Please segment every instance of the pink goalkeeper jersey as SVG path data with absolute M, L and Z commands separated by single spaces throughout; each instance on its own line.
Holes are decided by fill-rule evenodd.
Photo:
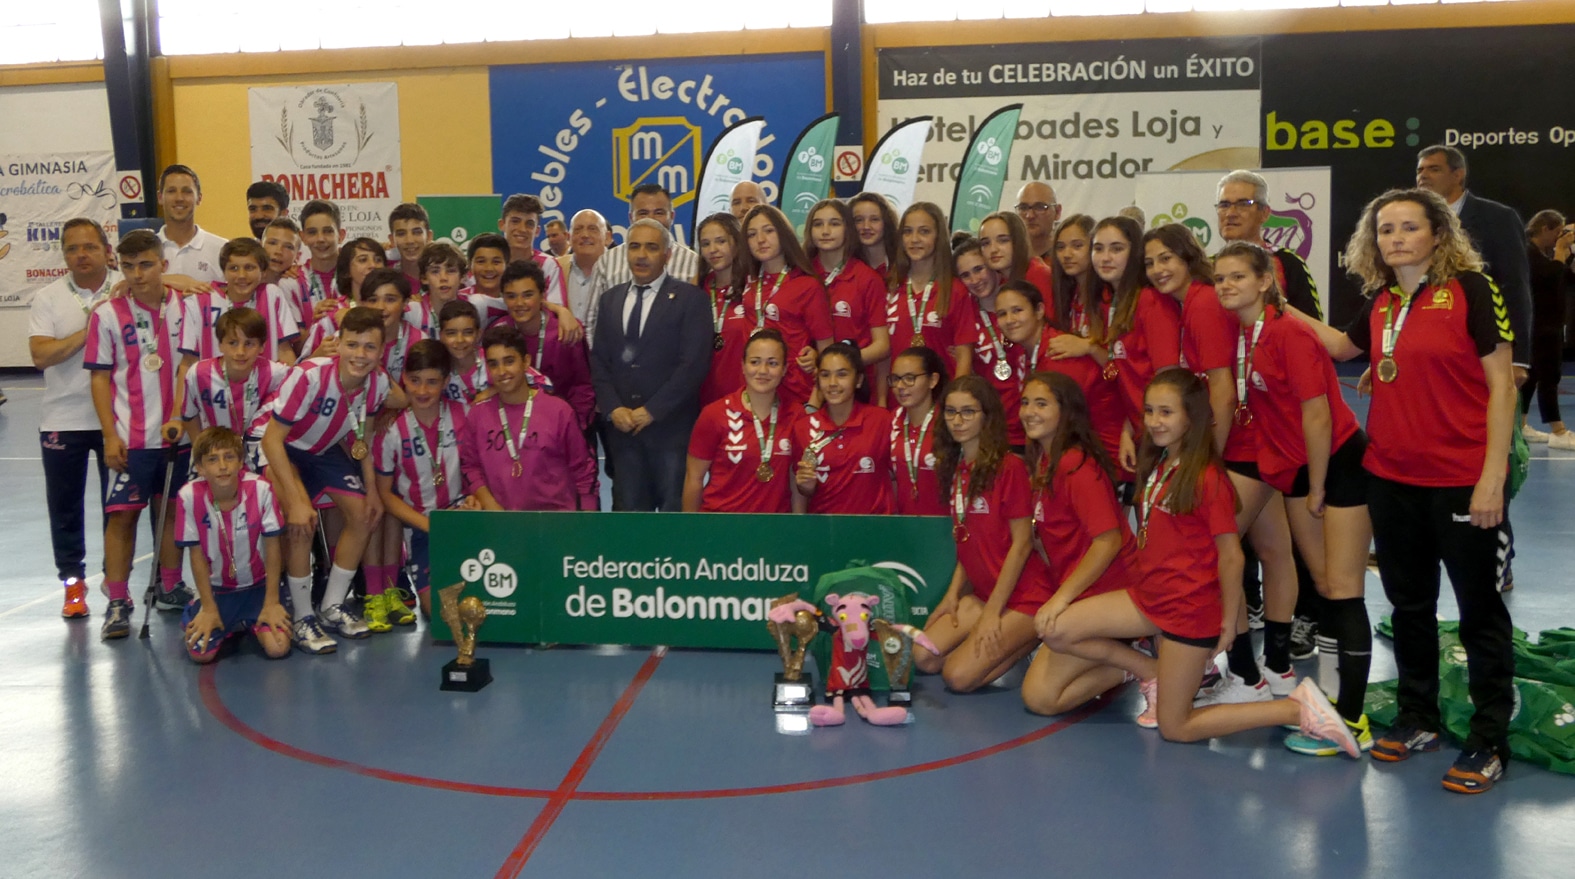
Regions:
M 267 577 L 264 538 L 281 534 L 281 519 L 275 496 L 269 483 L 255 474 L 243 472 L 239 477 L 236 505 L 228 511 L 220 509 L 206 480 L 200 478 L 189 481 L 177 494 L 175 515 L 178 523 L 177 544 L 182 547 L 199 547 L 210 567 L 210 585 L 215 592 L 229 592 L 266 584 Z
M 381 370 L 374 370 L 357 390 L 347 391 L 341 383 L 338 358 L 314 358 L 302 362 L 292 369 L 273 404 L 271 416 L 289 428 L 286 439 L 288 446 L 314 454 L 320 454 L 354 434 L 357 421 L 364 419 L 368 427 L 387 399 L 390 386 L 388 375 Z M 368 445 L 374 437 L 367 436 Z
M 452 506 L 466 493 L 460 459 L 459 436 L 465 425 L 465 414 L 461 404 L 445 400 L 439 404 L 438 418 L 429 426 L 422 426 L 414 412 L 407 409 L 382 433 L 375 447 L 374 466 L 379 475 L 394 476 L 394 492 L 419 512 L 425 514 Z
M 233 303 L 223 292 L 223 284 L 218 284 L 215 292 L 187 295 L 182 302 L 182 322 L 179 349 L 183 354 L 191 354 L 200 361 L 219 356 L 219 345 L 213 329 L 218 318 L 238 305 L 254 309 L 261 314 L 269 328 L 262 355 L 269 360 L 278 360 L 280 351 L 299 336 L 299 328 L 292 305 L 278 288 L 271 285 L 260 286 L 245 303 Z
M 174 417 L 175 380 L 179 356 L 180 306 L 178 295 L 167 288 L 160 308 L 149 308 L 131 296 L 108 300 L 94 309 L 87 326 L 84 365 L 89 370 L 110 370 L 113 390 L 112 408 L 116 430 L 129 449 L 162 448 L 161 426 Z
M 249 375 L 240 382 L 232 382 L 227 379 L 223 358 L 217 357 L 200 361 L 186 373 L 184 403 L 182 416 L 184 420 L 197 420 L 202 429 L 214 426 L 226 427 L 245 439 L 259 439 L 267 425 L 270 407 L 290 372 L 290 368 L 274 361 L 259 357 Z

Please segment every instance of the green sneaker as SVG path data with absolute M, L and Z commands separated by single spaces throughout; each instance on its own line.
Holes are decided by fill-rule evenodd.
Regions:
M 382 594 L 385 600 L 384 605 L 388 622 L 396 626 L 408 626 L 415 624 L 415 614 L 405 599 L 409 593 L 398 587 L 389 587 Z
M 388 619 L 388 606 L 390 597 L 386 593 L 367 597 L 364 603 L 364 609 L 363 620 L 367 628 L 374 633 L 384 633 L 392 631 L 392 626 Z
M 1340 746 L 1335 742 L 1317 738 L 1298 732 L 1287 737 L 1284 743 L 1286 748 L 1294 752 L 1318 757 L 1335 756 L 1341 753 Z M 1355 739 L 1360 750 L 1366 752 L 1372 749 L 1374 742 L 1368 718 L 1364 713 L 1357 722 L 1344 721 Z

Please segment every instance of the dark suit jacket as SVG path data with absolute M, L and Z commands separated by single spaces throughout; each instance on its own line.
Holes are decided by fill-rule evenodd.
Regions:
M 1516 364 L 1528 365 L 1530 361 L 1532 326 L 1532 314 L 1526 239 L 1522 220 L 1513 208 L 1498 202 L 1478 197 L 1467 190 L 1459 214 L 1460 222 L 1486 263 L 1485 270 L 1498 287 L 1507 307 L 1515 340 L 1513 344 L 1513 359 Z
M 674 434 L 686 439 L 699 411 L 699 391 L 711 364 L 713 327 L 708 298 L 700 288 L 667 276 L 655 292 L 638 341 L 625 339 L 624 305 L 632 293 L 632 282 L 611 288 L 600 300 L 590 363 L 598 410 L 604 417 L 618 407 L 646 408 L 655 420 L 640 434 L 666 438 Z

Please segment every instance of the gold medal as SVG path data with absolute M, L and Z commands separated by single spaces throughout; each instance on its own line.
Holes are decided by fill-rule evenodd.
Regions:
M 1397 364 L 1392 356 L 1384 356 L 1377 365 L 1376 372 L 1378 379 L 1385 383 L 1390 383 L 1394 381 L 1398 374 L 1398 369 Z
M 925 339 L 921 331 L 915 333 L 910 343 L 912 347 L 916 347 L 921 348 L 926 347 Z
M 755 475 L 757 480 L 762 483 L 768 483 L 774 478 L 774 471 L 769 462 L 762 462 L 757 468 Z
M 143 367 L 145 371 L 152 372 L 158 372 L 164 364 L 163 358 L 157 352 L 146 356 L 143 360 Z
M 1235 411 L 1235 420 L 1238 425 L 1245 427 L 1250 426 L 1253 422 L 1253 417 L 1250 408 L 1244 405 L 1238 405 Z
M 365 440 L 357 439 L 352 446 L 350 450 L 350 455 L 354 460 L 359 461 L 364 460 L 367 456 L 369 450 Z
M 1107 380 L 1113 380 L 1117 378 L 1119 371 L 1116 360 L 1112 357 L 1106 364 L 1103 370 L 1103 377 Z
M 1137 544 L 1140 549 L 1145 548 L 1146 546 L 1148 535 L 1148 529 L 1146 525 L 1139 529 L 1137 537 Z

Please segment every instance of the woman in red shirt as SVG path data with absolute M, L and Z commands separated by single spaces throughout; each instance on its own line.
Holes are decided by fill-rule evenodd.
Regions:
M 744 381 L 739 365 L 743 358 L 745 345 L 755 328 L 743 304 L 743 291 L 748 272 L 748 252 L 743 240 L 742 226 L 730 213 L 719 212 L 704 219 L 699 228 L 698 250 L 709 268 L 701 280 L 701 286 L 708 294 L 713 322 L 714 338 L 711 368 L 701 389 L 701 405 L 705 406 L 741 389 Z
M 745 387 L 705 406 L 697 420 L 689 442 L 683 501 L 684 512 L 722 512 L 791 513 L 792 448 L 791 438 L 797 418 L 794 407 L 783 404 L 777 393 L 787 366 L 787 345 L 778 331 L 767 329 L 756 332 L 746 345 L 741 372 Z
M 1366 568 L 1372 530 L 1367 511 L 1367 479 L 1361 463 L 1367 442 L 1342 394 L 1333 364 L 1313 329 L 1285 315 L 1270 253 L 1256 244 L 1238 241 L 1227 244 L 1215 258 L 1215 283 L 1222 305 L 1236 314 L 1241 328 L 1238 381 L 1246 390 L 1245 405 L 1259 424 L 1258 468 L 1264 481 L 1283 494 L 1292 532 L 1320 593 L 1320 633 L 1335 640 L 1338 652 L 1338 710 L 1365 751 L 1373 744 L 1363 706 L 1373 644 L 1364 597 Z M 1322 756 L 1338 753 L 1334 744 L 1293 736 L 1285 743 L 1291 750 Z M 1275 658 L 1284 663 L 1276 669 L 1266 651 L 1267 678 L 1295 685 L 1287 653 Z M 1289 619 L 1281 635 L 1288 651 Z
M 986 262 L 996 274 L 1000 285 L 1012 281 L 1027 281 L 1039 289 L 1047 302 L 1054 302 L 1054 282 L 1052 269 L 1033 253 L 1027 228 L 1020 216 L 1016 213 L 1003 211 L 988 215 L 981 222 L 978 236 Z
M 1121 410 L 1114 383 L 1105 378 L 1102 365 L 1091 356 L 1055 358 L 1050 351 L 1052 341 L 1065 334 L 1048 323 L 1044 303 L 1036 287 L 1024 282 L 1010 282 L 998 293 L 996 299 L 996 316 L 1003 333 L 1013 344 L 1013 355 L 1020 377 L 1040 371 L 1056 372 L 1067 375 L 1076 382 L 1087 400 L 1095 432 L 1110 456 L 1118 452 L 1121 418 Z
M 1254 658 L 1250 637 L 1241 639 L 1228 659 L 1230 673 L 1206 697 L 1212 701 L 1262 701 L 1287 692 L 1292 680 L 1281 674 L 1289 669 L 1289 632 L 1298 592 L 1290 532 L 1281 495 L 1260 476 L 1257 463 L 1256 425 L 1245 400 L 1245 385 L 1237 381 L 1242 350 L 1239 323 L 1221 305 L 1212 283 L 1215 272 L 1190 229 L 1174 223 L 1150 230 L 1144 237 L 1145 267 L 1154 289 L 1182 304 L 1181 363 L 1205 381 L 1209 394 L 1215 442 L 1240 502 L 1237 531 L 1247 537 L 1262 568 L 1266 638 L 1266 664 L 1278 674 L 1265 675 Z M 1237 631 L 1247 634 L 1249 627 L 1244 606 Z
M 1056 591 L 1035 618 L 1058 618 L 1072 603 L 1109 592 L 1125 590 L 1135 582 L 1135 540 L 1114 489 L 1112 461 L 1094 433 L 1083 394 L 1074 381 L 1061 373 L 1037 372 L 1028 378 L 1021 393 L 1022 420 L 1029 439 L 1027 461 L 1034 493 L 1035 540 L 1046 557 Z M 1049 715 L 1069 711 L 1123 682 L 1124 674 L 1120 669 L 1046 649 L 1038 652 L 1024 679 L 1021 693 L 1025 706 L 1035 713 Z
M 886 406 L 886 376 L 889 371 L 890 337 L 885 318 L 885 284 L 883 279 L 857 256 L 853 214 L 847 203 L 836 199 L 826 199 L 816 204 L 809 213 L 804 238 L 804 249 L 826 288 L 830 304 L 834 339 L 858 346 L 866 371 L 866 383 L 861 389 L 862 399 L 873 397 L 879 406 Z
M 749 267 L 750 282 L 744 291 L 743 304 L 757 331 L 768 327 L 779 330 L 788 346 L 791 358 L 779 392 L 788 406 L 801 407 L 810 401 L 813 391 L 816 353 L 831 343 L 833 335 L 829 304 L 824 288 L 785 216 L 773 206 L 761 204 L 750 209 L 743 223 L 750 256 Z
M 874 192 L 862 192 L 851 199 L 849 203 L 858 239 L 857 256 L 886 282 L 899 248 L 899 225 L 897 215 L 885 197 Z
M 947 515 L 947 506 L 940 492 L 935 469 L 934 439 L 940 419 L 940 393 L 946 379 L 943 363 L 938 353 L 928 347 L 914 347 L 902 352 L 894 359 L 888 382 L 898 408 L 892 414 L 891 437 L 891 465 L 895 480 L 894 500 L 896 512 L 903 515 Z
M 1142 229 L 1135 219 L 1119 216 L 1104 219 L 1095 226 L 1092 248 L 1093 268 L 1109 292 L 1112 305 L 1107 340 L 1109 355 L 1104 374 L 1115 379 L 1124 412 L 1118 462 L 1127 485 L 1136 466 L 1137 441 L 1143 433 L 1143 393 L 1157 371 L 1180 363 L 1181 311 L 1180 303 L 1148 286 L 1143 262 Z
M 953 248 L 954 272 L 969 292 L 975 314 L 977 330 L 973 345 L 972 364 L 976 373 L 987 380 L 1000 396 L 1007 421 L 1008 441 L 1015 454 L 1021 454 L 1026 441 L 1018 415 L 1018 405 L 1020 386 L 1023 376 L 1015 362 L 1012 343 L 1001 330 L 995 315 L 996 299 L 999 287 L 999 276 L 987 265 L 979 240 L 969 238 Z
M 838 341 L 824 348 L 818 359 L 818 391 L 824 403 L 820 410 L 799 418 L 792 434 L 792 453 L 796 461 L 793 512 L 876 515 L 893 513 L 889 445 L 889 414 L 883 409 L 861 403 L 856 399 L 856 389 L 863 381 L 863 367 L 857 348 Z
M 1382 583 L 1392 605 L 1399 709 L 1395 725 L 1375 742 L 1372 757 L 1392 763 L 1439 747 L 1442 725 L 1438 701 L 1438 640 L 1436 614 L 1440 564 L 1447 572 L 1458 603 L 1473 712 L 1466 747 L 1442 781 L 1446 789 L 1469 794 L 1487 790 L 1501 777 L 1509 756 L 1507 736 L 1515 701 L 1511 618 L 1496 585 L 1508 534 L 1504 529 L 1505 483 L 1515 405 L 1510 332 L 1501 294 L 1481 272 L 1482 262 L 1449 206 L 1433 192 L 1418 189 L 1389 191 L 1367 205 L 1346 251 L 1346 264 L 1362 281 L 1369 298 L 1343 334 L 1302 315 L 1335 359 L 1347 360 L 1368 352 L 1373 377 L 1364 468 L 1369 472 L 1368 499 Z
M 1034 615 L 1052 593 L 1049 570 L 1032 546 L 1032 499 L 1027 467 L 1007 446 L 1004 412 L 992 387 L 979 376 L 963 376 L 946 385 L 942 423 L 936 437 L 937 468 L 942 496 L 948 499 L 958 560 L 944 598 L 933 608 L 925 630 L 939 652 L 914 646 L 914 666 L 926 673 L 941 673 L 947 687 L 955 692 L 970 692 L 999 677 L 1034 648 Z
M 944 213 L 933 203 L 917 202 L 904 211 L 900 224 L 901 245 L 889 279 L 886 318 L 894 351 L 920 344 L 936 349 L 947 364 L 949 374 L 956 376 L 969 373 L 975 330 L 968 291 L 954 276 L 950 252 L 941 245 L 947 226 Z
M 1091 250 L 1095 219 L 1087 214 L 1077 214 L 1063 219 L 1056 229 L 1053 247 L 1055 278 L 1055 313 L 1058 318 L 1058 328 L 1068 331 L 1073 338 L 1085 340 L 1085 346 L 1098 350 L 1102 364 L 1107 356 L 1102 346 L 1093 341 L 1103 339 L 1109 324 L 1111 303 L 1108 293 L 1092 266 Z
M 1051 605 L 1035 620 L 1038 634 L 1052 651 L 1119 668 L 1137 679 L 1147 705 L 1136 721 L 1172 741 L 1198 741 L 1249 729 L 1296 724 L 1309 735 L 1334 739 L 1350 757 L 1361 756 L 1355 740 L 1321 691 L 1306 678 L 1284 700 L 1194 707 L 1193 701 L 1207 666 L 1236 639 L 1234 624 L 1243 601 L 1240 583 L 1243 559 L 1235 525 L 1235 497 L 1210 435 L 1211 410 L 1206 384 L 1184 368 L 1162 370 L 1148 388 L 1145 399 L 1146 437 L 1139 455 L 1139 523 L 1136 580 L 1127 589 L 1108 592 L 1067 606 Z M 1157 658 L 1133 649 L 1129 640 L 1158 633 Z

